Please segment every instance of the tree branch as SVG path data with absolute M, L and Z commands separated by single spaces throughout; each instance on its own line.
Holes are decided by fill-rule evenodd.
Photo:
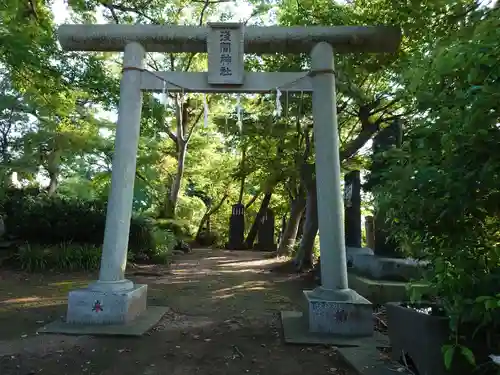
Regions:
M 261 195 L 262 191 L 263 190 L 259 190 L 245 206 L 245 210 L 246 209 L 250 208 L 253 204 L 258 198 Z
M 225 193 L 222 198 L 217 205 L 212 207 L 207 213 L 207 216 L 210 216 L 219 210 L 222 205 L 229 196 L 229 194 L 227 193 Z
M 112 2 L 105 3 L 104 1 L 100 1 L 100 3 L 111 11 L 113 16 L 113 11 L 116 10 L 124 12 L 131 12 L 135 13 L 139 16 L 144 18 L 151 22 L 153 24 L 159 24 L 158 21 L 153 18 L 149 16 L 142 10 L 140 10 L 136 7 L 129 7 L 122 4 L 112 4 Z M 115 19 L 116 13 L 113 17 L 118 24 L 118 21 L 116 21 L 117 17 Z
M 193 133 L 195 128 L 199 122 L 201 118 L 202 114 L 204 114 L 204 109 L 203 107 L 198 113 L 190 129 L 189 130 L 187 135 L 184 140 L 187 144 L 188 143 Z M 207 106 L 209 106 L 211 101 L 211 99 L 210 97 L 207 101 Z

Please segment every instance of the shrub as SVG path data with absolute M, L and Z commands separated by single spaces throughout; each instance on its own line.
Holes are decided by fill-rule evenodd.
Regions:
M 393 237 L 401 244 L 412 244 L 407 247 L 413 254 L 429 261 L 431 265 L 427 280 L 449 317 L 453 340 L 445 353 L 453 353 L 473 327 L 478 332 L 490 336 L 490 343 L 498 342 L 500 333 L 500 296 L 497 291 L 500 280 L 500 190 L 498 182 L 500 178 L 500 139 L 498 95 L 492 93 L 500 93 L 500 65 L 493 63 L 500 59 L 500 49 L 489 47 L 498 44 L 500 33 L 498 10 L 495 16 L 482 17 L 481 11 L 470 15 L 478 22 L 471 22 L 455 39 L 443 40 L 436 50 L 412 68 L 408 93 L 420 114 L 414 117 L 401 149 L 385 153 L 389 168 L 382 174 L 383 184 L 375 190 L 381 209 L 388 213 Z
M 170 231 L 166 230 L 155 229 L 153 232 L 153 236 L 155 243 L 155 249 L 150 257 L 153 262 L 161 264 L 167 264 L 169 261 L 173 250 L 177 242 L 176 236 Z
M 26 243 L 19 248 L 17 259 L 18 264 L 23 270 L 31 272 L 37 272 L 49 270 L 68 271 L 86 270 L 87 271 L 98 269 L 101 257 L 101 248 L 96 246 L 66 243 L 62 243 L 55 246 L 37 245 Z
M 199 223 L 205 213 L 206 207 L 202 200 L 198 197 L 194 196 L 192 197 L 184 195 L 180 195 L 178 203 L 176 209 L 176 217 L 187 222 L 192 223 Z
M 167 230 L 171 232 L 178 238 L 185 239 L 192 238 L 193 235 L 191 227 L 189 222 L 184 220 L 172 219 L 157 219 L 155 225 L 158 229 Z
M 210 232 L 203 230 L 196 239 L 197 243 L 201 246 L 213 246 L 217 245 L 220 241 L 220 237 L 217 233 L 212 231 Z
M 72 198 L 58 196 L 50 197 L 42 193 L 29 192 L 29 194 L 23 194 L 23 190 L 13 189 L 7 193 L 3 200 L 2 204 L 5 215 L 5 223 L 8 236 L 34 243 L 49 245 L 64 243 L 80 243 L 98 246 L 102 245 L 104 233 L 106 213 L 106 203 L 101 201 Z M 151 220 L 141 217 L 133 217 L 131 221 L 129 247 L 134 252 L 152 252 L 154 248 L 154 241 L 152 237 L 153 224 Z

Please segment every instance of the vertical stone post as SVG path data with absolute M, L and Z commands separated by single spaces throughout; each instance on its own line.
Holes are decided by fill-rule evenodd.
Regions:
M 333 48 L 327 43 L 321 42 L 314 47 L 311 53 L 312 84 L 313 88 L 312 98 L 314 125 L 314 136 L 316 155 L 316 179 L 318 207 L 318 222 L 319 226 L 322 288 L 330 290 L 348 289 L 345 244 L 343 210 L 343 202 L 341 188 L 341 178 L 339 154 L 339 138 L 337 120 Z
M 308 306 L 307 317 L 310 332 L 337 334 L 348 336 L 368 336 L 373 334 L 372 304 L 353 290 L 348 289 L 343 203 L 341 188 L 341 176 L 339 150 L 339 139 L 336 108 L 336 100 L 333 49 L 328 43 L 321 42 L 314 47 L 311 54 L 311 70 L 313 93 L 312 97 L 316 156 L 316 177 L 320 246 L 321 286 L 312 291 L 304 291 Z
M 230 219 L 229 228 L 229 241 L 227 247 L 230 250 L 240 250 L 244 249 L 245 214 L 245 207 L 242 203 L 237 203 L 232 206 L 232 211 Z
M 387 163 L 385 159 L 377 156 L 392 148 L 400 148 L 402 143 L 402 134 L 403 130 L 402 125 L 397 119 L 390 126 L 382 130 L 374 137 L 372 147 L 373 151 L 372 156 L 372 174 L 371 179 L 372 189 L 376 190 L 377 185 L 384 183 L 383 177 L 376 175 L 382 172 L 387 168 Z M 388 226 L 385 221 L 386 217 L 384 213 L 380 212 L 377 206 L 377 199 L 375 195 L 374 232 L 374 253 L 379 256 L 388 257 L 401 258 L 403 254 L 398 250 L 399 245 L 394 239 L 390 238 L 390 234 L 388 230 Z
M 373 250 L 375 246 L 374 227 L 374 217 L 372 216 L 366 216 L 365 219 L 365 227 L 366 243 L 366 247 L 367 247 Z
M 120 87 L 120 97 L 112 171 L 111 189 L 108 203 L 102 256 L 99 277 L 99 281 L 93 286 L 99 288 L 101 283 L 107 289 L 129 289 L 133 286 L 132 282 L 124 279 L 124 274 L 127 260 L 127 256 L 132 208 L 138 144 L 140 131 L 140 122 L 142 106 L 142 94 L 140 85 L 141 75 L 145 53 L 144 48 L 136 42 L 128 44 L 125 48 L 123 60 L 123 74 Z
M 347 247 L 361 248 L 362 237 L 361 220 L 361 184 L 360 171 L 356 170 L 348 173 L 344 176 L 344 193 L 345 215 L 345 242 Z
M 259 224 L 258 233 L 258 242 L 255 247 L 255 249 L 263 251 L 277 251 L 277 245 L 275 242 L 275 219 L 274 212 L 271 208 L 267 208 Z
M 68 298 L 68 308 L 65 322 L 72 324 L 127 324 L 147 310 L 147 285 L 135 284 L 131 281 L 124 278 L 124 274 L 126 266 L 133 198 L 138 143 L 139 139 L 141 110 L 142 105 L 141 78 L 145 50 L 140 44 L 133 42 L 126 46 L 124 52 L 123 74 L 120 87 L 120 99 L 116 131 L 115 148 L 112 166 L 112 178 L 110 195 L 108 202 L 104 240 L 99 277 L 99 280 L 87 288 L 70 291 Z

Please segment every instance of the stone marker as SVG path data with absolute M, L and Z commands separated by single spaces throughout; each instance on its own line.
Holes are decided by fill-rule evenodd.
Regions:
M 374 230 L 374 217 L 372 216 L 366 216 L 365 219 L 365 229 L 366 243 L 366 247 L 371 249 L 373 250 L 375 245 Z
M 255 249 L 263 251 L 277 251 L 277 245 L 275 242 L 275 218 L 273 210 L 269 208 L 267 208 L 262 217 L 259 224 L 258 233 L 258 241 L 256 245 L 255 244 Z
M 382 183 L 382 178 L 375 174 L 383 172 L 386 167 L 386 161 L 377 157 L 381 153 L 395 147 L 400 147 L 402 142 L 402 124 L 398 121 L 394 121 L 390 126 L 379 132 L 373 141 L 372 172 L 376 175 L 371 179 L 372 187 Z M 375 200 L 374 231 L 374 251 L 377 256 L 400 258 L 403 256 L 398 251 L 398 245 L 394 240 L 390 238 L 386 222 L 386 216 L 377 209 L 377 203 Z
M 361 224 L 361 186 L 360 171 L 356 170 L 348 173 L 344 176 L 345 185 L 344 190 L 344 200 L 345 222 L 345 243 L 347 247 L 361 248 L 362 237 Z
M 230 219 L 229 228 L 229 241 L 227 247 L 230 250 L 241 250 L 245 249 L 244 241 L 245 219 L 245 206 L 240 203 L 232 205 L 232 211 Z

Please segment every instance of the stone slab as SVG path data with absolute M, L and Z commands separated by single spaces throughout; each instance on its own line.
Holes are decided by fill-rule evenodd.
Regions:
M 358 273 L 363 276 L 366 276 L 378 280 L 401 281 L 408 281 L 422 278 L 426 262 L 416 260 L 409 258 L 404 259 L 398 258 L 379 257 L 368 252 L 363 252 L 361 248 L 356 251 L 351 249 L 348 253 L 348 265 Z
M 307 315 L 310 331 L 335 334 L 349 336 L 369 336 L 373 335 L 373 307 L 370 301 L 358 294 L 354 291 L 350 289 L 350 293 L 354 296 L 351 300 L 335 300 L 330 298 L 317 298 L 313 291 L 303 291 L 304 295 L 308 304 Z
M 88 288 L 74 290 L 69 292 L 66 321 L 71 324 L 123 324 L 133 320 L 146 310 L 147 302 L 147 285 L 143 284 L 135 284 L 132 289 L 120 291 L 109 291 L 95 290 Z
M 354 247 L 346 247 L 346 258 L 348 265 L 348 267 L 354 267 L 356 266 L 358 262 L 358 258 L 360 257 L 364 260 L 366 256 L 374 256 L 374 252 L 372 249 L 365 247 L 360 248 Z
M 352 272 L 348 272 L 348 279 L 349 287 L 357 292 L 364 297 L 370 300 L 374 304 L 384 304 L 388 302 L 401 301 L 408 300 L 409 296 L 408 288 L 410 284 L 408 282 L 373 280 L 356 274 Z M 420 289 L 425 293 L 427 289 L 426 285 L 422 283 L 415 283 L 411 286 Z
M 339 347 L 338 351 L 345 361 L 349 363 L 352 368 L 360 375 L 392 375 L 396 374 L 409 375 L 413 375 L 413 373 L 409 371 L 399 364 L 391 361 L 377 349 L 377 347 L 373 345 L 367 340 L 356 347 Z
M 111 324 L 107 325 L 99 324 L 71 324 L 61 320 L 55 321 L 41 328 L 37 333 L 76 335 L 94 335 L 98 336 L 103 335 L 130 336 L 141 336 L 155 326 L 168 310 L 168 307 L 158 306 L 149 306 L 146 310 L 135 319 L 125 324 Z
M 333 345 L 339 347 L 355 347 L 363 345 L 369 345 L 373 347 L 389 347 L 389 341 L 387 337 L 375 331 L 372 336 L 366 337 L 349 337 L 331 334 L 318 333 L 310 332 L 308 328 L 308 323 L 302 312 L 298 311 L 281 311 L 281 317 L 284 341 L 290 344 L 315 345 Z

